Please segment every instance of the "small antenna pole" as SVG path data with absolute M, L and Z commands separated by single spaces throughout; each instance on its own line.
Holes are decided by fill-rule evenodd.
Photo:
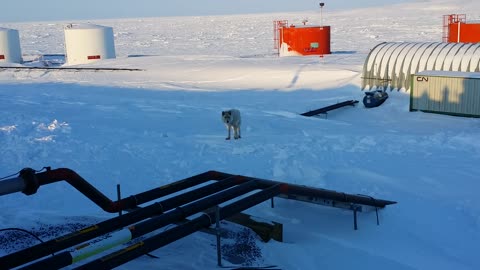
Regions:
M 322 14 L 323 12 L 322 11 L 325 4 L 322 2 L 319 3 L 319 4 L 321 12 L 321 17 L 320 15 L 321 19 L 321 25 L 319 26 L 323 26 L 323 18 Z

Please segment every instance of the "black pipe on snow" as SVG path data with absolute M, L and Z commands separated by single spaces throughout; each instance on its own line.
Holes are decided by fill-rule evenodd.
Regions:
M 346 101 L 335 104 L 318 109 L 306 112 L 301 114 L 302 116 L 306 116 L 308 117 L 317 115 L 322 113 L 326 113 L 331 110 L 332 110 L 346 106 L 350 105 L 355 106 L 353 105 L 357 103 L 360 101 L 354 100 L 348 100 L 350 101 Z
M 78 190 L 92 201 L 101 207 L 105 211 L 111 213 L 116 213 L 122 210 L 131 209 L 139 205 L 147 202 L 179 191 L 208 181 L 209 179 L 202 174 L 191 177 L 160 187 L 125 198 L 118 201 L 114 202 L 109 199 L 80 176 L 72 170 L 64 168 L 61 168 L 36 174 L 40 184 L 46 184 L 62 180 L 66 181 L 71 185 Z
M 276 181 L 270 180 L 244 176 L 244 181 L 254 180 L 257 181 L 260 186 L 260 188 L 264 188 L 279 184 L 286 184 L 287 186 L 281 194 L 287 195 L 289 199 L 296 200 L 295 196 L 306 196 L 318 199 L 319 200 L 323 199 L 326 200 L 333 200 L 339 202 L 359 204 L 383 208 L 387 205 L 396 204 L 397 202 L 393 201 L 378 199 L 374 199 L 361 195 L 357 195 L 334 191 L 320 188 L 316 188 L 293 184 L 288 183 L 284 183 Z M 216 171 L 210 171 L 209 173 L 216 176 L 221 179 L 227 177 L 232 176 L 232 174 L 225 173 Z
M 212 180 L 220 180 L 224 178 L 215 178 L 215 173 L 208 172 L 184 179 L 173 183 L 131 196 L 115 202 L 111 200 L 103 194 L 74 171 L 68 168 L 48 169 L 45 172 L 35 173 L 34 169 L 26 168 L 20 172 L 20 176 L 15 178 L 0 181 L 0 195 L 3 195 L 16 192 L 22 192 L 28 195 L 34 194 L 40 186 L 49 184 L 60 181 L 65 181 L 107 212 L 112 213 L 116 213 L 122 210 L 132 209 L 139 205 L 202 183 Z
M 234 175 L 215 171 L 208 171 L 173 183 L 165 186 L 154 189 L 114 202 L 109 199 L 92 186 L 75 172 L 69 169 L 61 168 L 36 174 L 33 180 L 38 181 L 39 185 L 49 184 L 58 181 L 64 180 L 81 192 L 107 212 L 112 213 L 116 213 L 121 210 L 131 209 L 141 204 L 166 195 L 212 180 L 220 180 Z M 289 198 L 295 200 L 295 196 L 310 196 L 319 199 L 331 200 L 348 203 L 354 203 L 378 207 L 382 208 L 388 205 L 397 203 L 395 201 L 391 201 L 371 198 L 359 195 L 355 195 L 326 189 L 305 187 L 300 185 L 289 184 L 289 191 L 285 193 Z M 244 177 L 244 181 L 252 180 L 256 180 L 265 187 L 267 187 L 281 183 L 281 182 L 251 177 Z M 9 190 L 24 186 L 16 180 L 8 179 Z M 3 180 L 0 184 L 0 191 L 2 184 Z M 21 191 L 26 192 L 26 190 Z
M 141 204 L 182 190 L 212 180 L 222 180 L 231 177 L 235 177 L 241 183 L 253 180 L 257 183 L 258 187 L 263 189 L 268 188 L 274 185 L 283 184 L 284 188 L 281 193 L 291 199 L 295 200 L 297 196 L 304 196 L 318 200 L 331 200 L 339 202 L 347 203 L 368 205 L 382 208 L 397 202 L 371 198 L 360 195 L 355 195 L 318 188 L 313 188 L 291 184 L 285 184 L 275 181 L 257 178 L 233 175 L 216 171 L 209 171 L 157 188 L 114 202 L 109 199 L 91 185 L 84 179 L 75 172 L 67 168 L 63 168 L 52 170 L 48 168 L 45 172 L 37 173 L 33 170 L 27 168 L 22 170 L 19 177 L 0 181 L 0 191 L 11 193 L 21 191 L 26 194 L 31 194 L 35 193 L 39 186 L 48 184 L 64 180 L 74 187 L 107 212 L 115 213 L 121 210 L 132 209 Z M 90 236 L 99 235 L 111 231 L 110 223 L 101 234 L 84 234 L 84 230 L 74 233 L 74 236 L 79 235 L 75 241 L 82 239 L 83 234 Z M 55 249 L 68 246 L 59 244 L 52 245 Z M 45 252 L 38 254 L 45 254 L 40 257 L 50 254 L 50 250 L 45 249 Z M 16 257 L 23 261 L 23 258 L 31 258 L 28 255 Z M 140 216 L 147 216 L 148 212 L 141 212 L 139 214 L 135 211 Z M 8 259 L 8 255 L 0 258 L 0 262 Z M 153 213 L 159 210 L 148 209 Z M 1 262 L 0 266 L 4 266 Z
M 210 180 L 220 180 L 234 175 L 216 171 L 209 171 L 175 182 L 171 184 L 134 195 L 116 202 L 113 202 L 93 187 L 76 173 L 70 169 L 60 168 L 62 169 L 48 170 L 45 172 L 34 174 L 40 186 L 62 180 L 65 180 L 106 211 L 111 213 L 115 213 L 121 210 L 131 209 L 141 204 L 152 200 Z M 324 189 L 307 187 L 293 184 L 289 184 L 289 191 L 284 194 L 295 200 L 295 196 L 310 196 L 319 199 L 331 200 L 348 203 L 354 203 L 378 207 L 382 208 L 388 205 L 397 203 L 393 201 L 374 199 L 360 195 L 356 195 Z M 281 182 L 264 179 L 249 177 L 244 177 L 244 181 L 252 180 L 256 180 L 265 187 L 281 183 Z M 0 181 L 0 191 L 2 185 Z
M 240 196 L 252 191 L 257 188 L 255 181 L 250 181 L 217 193 L 205 198 L 177 208 L 171 211 L 144 221 L 138 224 L 129 227 L 131 235 L 130 239 L 133 239 L 163 227 L 167 225 L 184 219 L 189 216 Z M 56 270 L 72 264 L 75 259 L 73 257 L 71 252 L 66 251 L 55 255 L 21 268 L 21 270 L 44 270 L 42 269 Z M 84 260 L 86 257 L 82 257 Z
M 175 241 L 191 234 L 201 229 L 209 226 L 215 223 L 215 211 L 202 215 L 186 223 L 153 236 L 142 241 L 93 261 L 73 269 L 76 270 L 98 270 L 111 269 L 123 264 Z M 273 186 L 220 208 L 220 219 L 224 219 L 252 207 L 281 193 L 283 188 L 287 188 L 282 184 Z
M 132 234 L 132 238 L 136 238 L 140 236 L 172 223 L 174 221 L 180 221 L 187 217 L 232 199 L 252 191 L 258 188 L 256 181 L 249 181 L 229 189 L 215 194 L 208 197 L 177 208 L 176 209 L 164 214 L 142 222 L 130 227 Z
M 7 255 L 0 257 L 0 269 L 6 268 L 7 269 L 19 266 L 54 253 L 84 242 L 107 233 L 114 231 L 129 225 L 173 209 L 180 206 L 224 190 L 238 184 L 243 182 L 241 176 L 233 176 L 225 179 L 178 195 L 122 215 L 99 223 L 83 229 L 39 244 Z

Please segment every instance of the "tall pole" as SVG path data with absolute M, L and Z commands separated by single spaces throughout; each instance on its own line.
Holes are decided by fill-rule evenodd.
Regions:
M 320 15 L 321 19 L 321 25 L 319 25 L 323 27 L 323 13 L 322 15 L 323 12 L 322 11 L 325 4 L 322 2 L 319 3 L 319 4 L 321 12 L 321 17 Z

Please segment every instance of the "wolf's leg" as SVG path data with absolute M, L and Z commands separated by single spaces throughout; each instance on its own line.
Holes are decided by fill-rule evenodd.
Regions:
M 228 134 L 228 138 L 227 136 L 226 140 L 230 140 L 231 136 L 231 130 L 229 125 L 227 125 Z
M 234 139 L 238 139 L 239 137 L 238 131 L 238 127 L 234 127 Z

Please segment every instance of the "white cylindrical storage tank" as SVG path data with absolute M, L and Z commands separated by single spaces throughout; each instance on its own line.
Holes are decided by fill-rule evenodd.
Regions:
M 0 63 L 4 62 L 9 63 L 22 63 L 22 57 L 20 45 L 19 32 L 13 29 L 1 28 L 0 26 Z
M 69 24 L 64 28 L 65 37 L 66 63 L 70 65 L 75 64 L 83 64 L 103 59 L 116 58 L 115 51 L 113 29 L 114 28 L 97 25 L 89 24 Z

